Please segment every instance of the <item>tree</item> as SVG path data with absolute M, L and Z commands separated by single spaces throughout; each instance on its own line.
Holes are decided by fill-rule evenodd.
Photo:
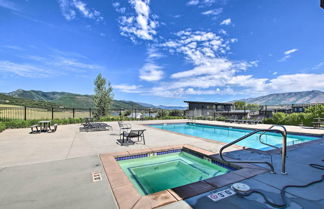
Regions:
M 305 112 L 308 113 L 309 113 L 315 118 L 323 118 L 324 116 L 324 105 L 323 105 L 317 104 L 319 105 L 312 105 L 307 108 L 306 108 Z
M 234 101 L 234 106 L 236 110 L 243 110 L 246 104 L 244 101 L 236 101 L 235 103 Z
M 99 73 L 95 80 L 94 85 L 95 83 L 95 89 L 94 102 L 96 109 L 95 116 L 97 117 L 106 116 L 111 105 L 113 98 L 112 88 L 110 83 L 109 81 L 107 82 L 105 78 Z
M 183 111 L 179 110 L 172 110 L 169 112 L 169 116 L 183 116 Z

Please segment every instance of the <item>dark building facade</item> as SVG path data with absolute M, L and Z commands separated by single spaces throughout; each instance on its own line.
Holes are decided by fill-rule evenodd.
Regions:
M 188 109 L 186 112 L 187 117 L 214 117 L 223 116 L 227 118 L 233 118 L 240 119 L 249 117 L 249 111 L 247 110 L 235 110 L 234 105 L 233 103 L 227 103 L 211 102 L 191 101 L 183 101 L 188 104 Z
M 188 110 L 200 110 L 198 109 L 207 110 L 213 110 L 217 112 L 230 111 L 233 109 L 233 104 L 231 103 L 224 103 L 212 102 L 208 102 L 190 101 L 183 101 L 188 104 Z

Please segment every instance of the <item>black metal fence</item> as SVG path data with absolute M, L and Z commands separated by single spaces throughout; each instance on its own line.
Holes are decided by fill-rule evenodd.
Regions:
M 95 109 L 89 108 L 90 109 L 72 108 L 40 108 L 21 106 L 12 106 L 0 105 L 0 120 L 6 120 L 19 119 L 23 120 L 42 119 L 57 119 L 80 118 L 85 118 L 90 117 L 90 118 L 95 116 Z M 116 117 L 120 117 L 132 119 L 154 118 L 158 118 L 162 117 L 167 116 L 167 111 L 160 109 L 109 109 L 109 116 Z

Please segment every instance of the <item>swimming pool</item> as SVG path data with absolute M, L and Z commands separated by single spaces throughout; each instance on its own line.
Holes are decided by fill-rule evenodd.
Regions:
M 156 155 L 132 159 L 117 159 L 119 165 L 141 195 L 145 195 L 181 186 L 213 177 L 225 174 L 235 169 L 233 168 L 219 165 L 214 162 L 194 155 L 182 150 L 175 150 L 170 153 L 162 152 Z
M 219 126 L 201 124 L 193 123 L 181 123 L 177 124 L 152 124 L 148 126 L 175 132 L 188 135 L 199 137 L 212 140 L 228 143 L 233 141 L 253 131 L 253 130 L 238 128 Z M 256 134 L 244 140 L 237 143 L 237 145 L 243 146 L 256 149 L 263 150 L 270 150 L 271 147 L 264 145 L 259 142 L 259 134 Z M 287 134 L 287 146 L 302 143 L 320 138 L 315 136 L 291 134 Z M 282 137 L 280 134 L 272 133 L 267 133 L 262 136 L 262 141 L 275 146 L 280 147 L 282 142 Z

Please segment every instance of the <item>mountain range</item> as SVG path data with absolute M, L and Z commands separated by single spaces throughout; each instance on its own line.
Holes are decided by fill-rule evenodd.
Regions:
M 243 101 L 247 103 L 253 104 L 266 105 L 271 105 L 292 104 L 297 104 L 318 103 L 324 103 L 324 92 L 316 90 L 315 90 L 310 91 L 293 92 L 281 93 L 271 94 L 267 95 L 258 97 L 245 99 L 241 99 L 238 101 Z
M 17 104 L 17 99 L 25 99 L 27 103 L 33 101 L 44 102 L 46 103 L 42 105 L 49 106 L 49 105 L 56 106 L 62 106 L 67 108 L 71 108 L 75 107 L 80 108 L 94 108 L 93 95 L 84 95 L 65 92 L 46 92 L 35 90 L 24 90 L 20 89 L 6 94 L 6 100 L 11 100 L 8 98 L 12 97 Z M 113 100 L 111 108 L 114 109 L 145 109 L 149 108 L 160 109 L 185 109 L 185 107 L 171 106 L 155 106 L 150 104 L 142 103 L 138 103 L 131 101 L 117 100 Z M 19 100 L 20 102 L 24 101 Z
M 94 108 L 93 95 L 84 95 L 65 92 L 46 92 L 34 90 L 26 90 L 18 89 L 18 90 L 5 94 L 0 94 L 0 103 L 5 103 L 17 105 L 23 105 L 35 107 L 45 107 L 47 108 L 52 107 L 81 108 Z M 294 92 L 271 94 L 253 98 L 244 99 L 236 100 L 239 101 L 243 101 L 247 103 L 263 105 L 297 104 L 310 103 L 324 103 L 324 92 L 316 90 L 311 91 Z M 157 106 L 151 104 L 143 103 L 139 103 L 131 101 L 113 100 L 111 109 L 144 109 L 148 108 L 159 109 L 177 109 L 181 110 L 186 109 L 186 107 L 176 106 L 165 106 L 161 105 Z

